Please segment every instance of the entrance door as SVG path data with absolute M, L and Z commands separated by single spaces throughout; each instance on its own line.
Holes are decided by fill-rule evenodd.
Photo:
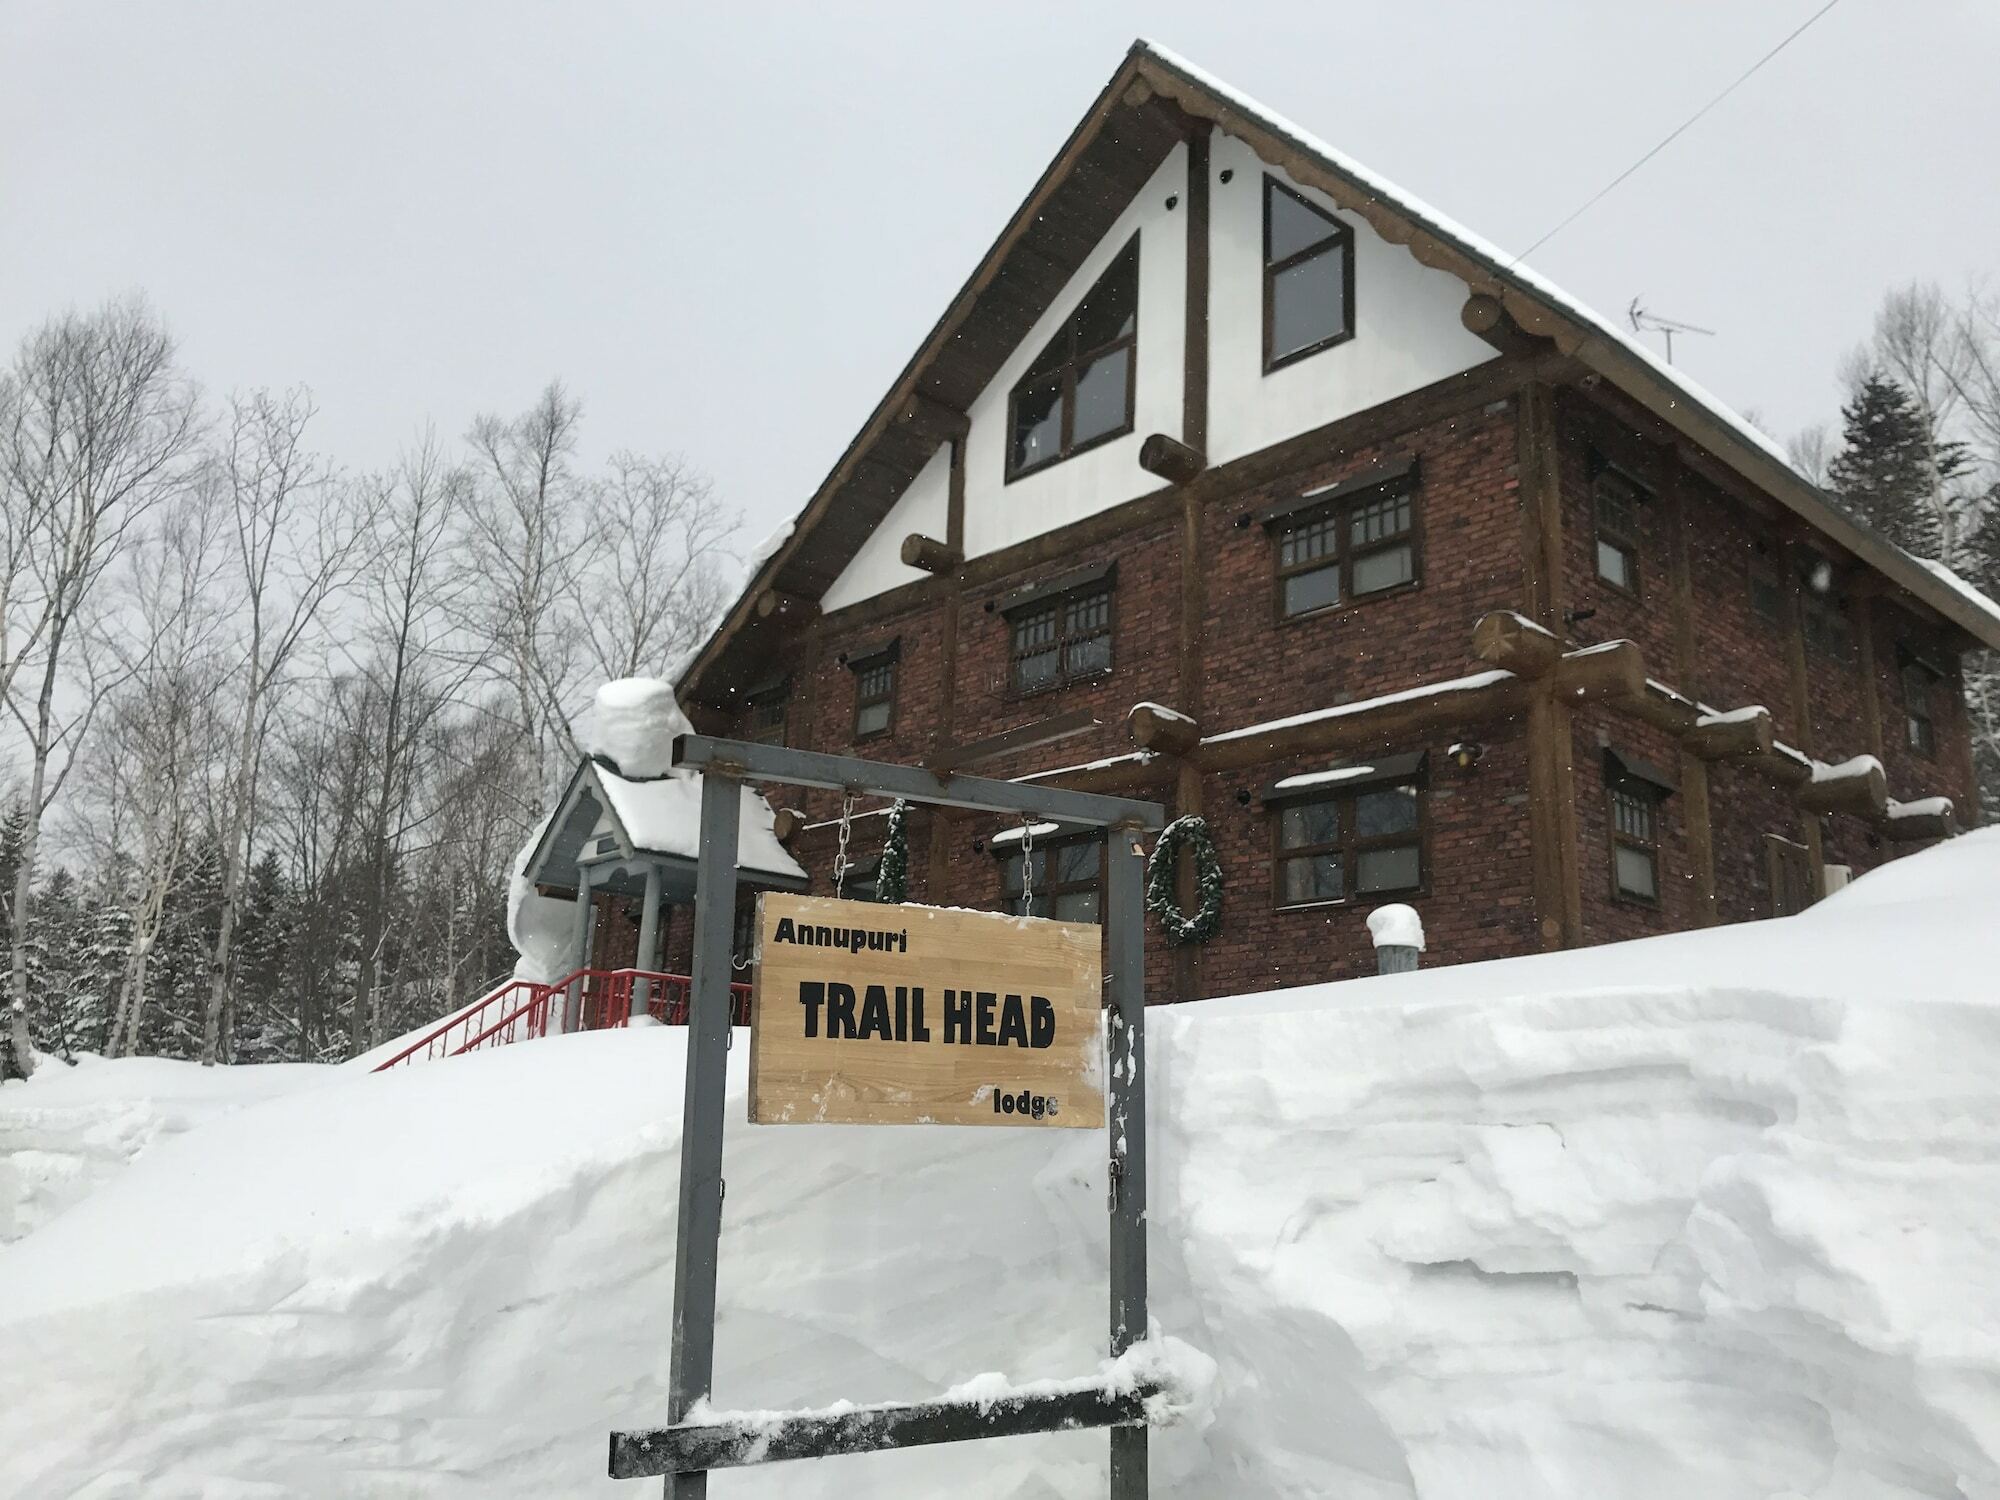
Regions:
M 598 969 L 623 969 L 636 967 L 639 932 L 639 921 L 631 899 L 610 892 L 593 893 L 594 911 L 590 967 Z
M 1810 853 L 1805 845 L 1774 834 L 1766 834 L 1765 839 L 1769 890 L 1771 897 L 1771 916 L 1787 916 L 1804 911 L 1815 900 Z

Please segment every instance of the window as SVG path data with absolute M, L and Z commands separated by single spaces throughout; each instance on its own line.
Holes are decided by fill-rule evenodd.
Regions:
M 888 734 L 893 726 L 898 653 L 893 646 L 848 663 L 856 679 L 855 740 L 861 740 Z
M 1648 492 L 1616 468 L 1600 467 L 1593 481 L 1595 527 L 1596 569 L 1598 578 L 1632 594 L 1640 593 L 1639 546 Z
M 1904 706 L 1905 742 L 1909 749 L 1927 757 L 1934 755 L 1936 748 L 1936 733 L 1934 717 L 1934 684 L 1944 675 L 1932 665 L 1905 649 L 1899 652 L 1899 672 Z
M 1112 667 L 1111 611 L 1112 591 L 1109 582 L 1101 582 L 1016 609 L 1010 616 L 1012 689 L 1018 694 L 1030 694 L 1107 673 Z
M 1139 241 L 1136 236 L 1111 264 L 1009 395 L 1008 481 L 1133 430 Z
M 1278 610 L 1280 618 L 1301 616 L 1418 582 L 1418 560 L 1413 465 L 1389 478 L 1373 476 L 1338 486 L 1323 498 L 1310 494 L 1302 499 L 1319 502 L 1301 506 L 1295 503 L 1267 515 L 1267 524 L 1276 531 Z
M 786 720 L 789 696 L 789 682 L 781 682 L 752 692 L 749 698 L 745 738 L 754 742 L 783 746 L 786 742 Z
M 1784 617 L 1784 586 L 1780 569 L 1765 553 L 1760 543 L 1759 550 L 1750 560 L 1748 579 L 1748 596 L 1751 609 L 1757 617 L 1771 624 L 1781 624 Z
M 1006 909 L 1016 914 L 1051 918 L 1064 921 L 1094 923 L 1099 922 L 1102 838 L 1095 835 L 1037 837 L 1025 855 L 1017 838 L 1002 847 L 1010 851 L 1002 854 L 1002 894 Z M 1023 873 L 1032 863 L 1032 878 L 1024 899 Z
M 1834 592 L 1834 576 L 1831 563 L 1814 553 L 1802 552 L 1799 556 L 1801 625 L 1806 644 L 1811 649 L 1840 662 L 1853 663 L 1858 655 L 1856 637 L 1843 597 Z
M 1609 789 L 1615 893 L 1626 898 L 1656 903 L 1659 893 L 1658 790 L 1642 782 L 1627 780 L 1613 782 Z
M 1264 180 L 1264 368 L 1267 373 L 1348 339 L 1353 333 L 1354 280 L 1351 230 L 1341 221 L 1268 175 Z
M 1281 783 L 1265 795 L 1274 805 L 1274 897 L 1280 907 L 1302 906 L 1418 889 L 1423 884 L 1421 755 L 1396 757 L 1395 766 L 1408 768 L 1407 778 L 1356 786 L 1349 783 L 1337 791 L 1294 795 Z M 1377 768 L 1346 768 L 1366 776 Z

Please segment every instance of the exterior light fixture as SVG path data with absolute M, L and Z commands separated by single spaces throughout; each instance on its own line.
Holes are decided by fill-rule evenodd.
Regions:
M 1452 762 L 1461 770 L 1469 770 L 1477 763 L 1483 754 L 1484 746 L 1476 741 L 1466 741 L 1452 744 L 1447 753 Z

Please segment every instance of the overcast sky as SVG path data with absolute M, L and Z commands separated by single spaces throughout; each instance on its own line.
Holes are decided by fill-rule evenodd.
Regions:
M 584 400 L 590 449 L 680 450 L 714 475 L 756 539 L 805 500 L 1138 34 L 1174 48 L 1511 251 L 1541 235 L 1821 4 L 1821 0 L 1294 4 L 710 5 L 539 3 L 86 3 L 82 0 L 0 0 L 0 341 L 7 348 L 50 310 L 143 289 L 181 338 L 187 363 L 211 389 L 307 383 L 320 400 L 319 444 L 355 468 L 385 464 L 426 422 L 455 437 L 478 410 L 517 411 L 555 374 Z M 1884 288 L 1920 276 L 1953 286 L 2000 270 L 2000 194 L 1990 189 L 2000 137 L 2000 7 L 1987 0 L 1843 0 L 1819 25 L 1530 263 L 1612 316 L 1640 294 L 1655 311 L 1718 330 L 1676 345 L 1684 369 L 1782 435 L 1832 413 L 1838 356 L 1864 334 Z

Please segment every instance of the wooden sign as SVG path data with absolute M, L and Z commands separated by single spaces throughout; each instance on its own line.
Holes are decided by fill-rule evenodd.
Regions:
M 1104 1125 L 1100 930 L 1097 926 L 961 910 L 765 893 L 759 896 L 758 957 L 753 978 L 749 1116 L 752 1123 L 944 1124 L 1092 1128 Z

